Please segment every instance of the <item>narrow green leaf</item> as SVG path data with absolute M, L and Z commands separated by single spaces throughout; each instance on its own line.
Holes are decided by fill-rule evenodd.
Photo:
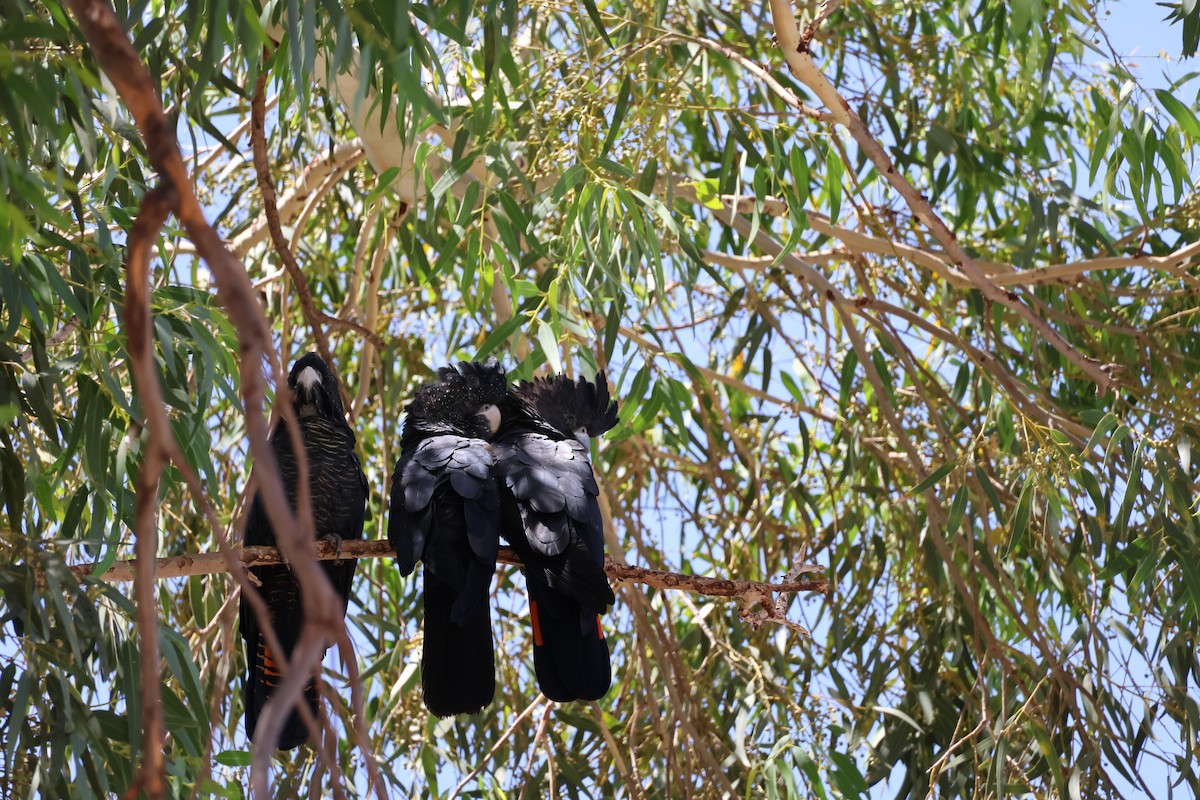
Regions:
M 1001 515 L 1003 509 L 997 492 L 987 471 L 977 465 L 976 474 L 994 513 Z
M 594 0 L 583 0 L 584 5 L 587 13 L 592 22 L 609 48 L 613 48 L 614 46 L 608 35 Z
M 1116 524 L 1116 531 L 1119 537 L 1123 537 L 1136 496 L 1142 488 L 1142 456 L 1147 440 L 1143 439 L 1138 445 L 1130 462 L 1123 499 L 1117 513 Z
M 798 206 L 803 209 L 807 204 L 811 192 L 809 167 L 806 157 L 806 150 L 798 146 L 794 146 L 789 154 L 789 164 L 791 172 L 791 188 L 793 189 Z
M 929 489 L 954 470 L 957 465 L 957 460 L 952 460 L 943 464 L 936 469 L 918 484 L 907 492 L 906 496 L 915 496 L 920 494 Z
M 1153 545 L 1145 546 L 1144 554 L 1129 582 L 1130 591 L 1139 590 L 1150 580 L 1159 574 L 1163 560 L 1157 547 Z M 1138 542 L 1145 543 L 1147 540 L 1141 539 L 1125 551 L 1129 552 L 1135 548 Z
M 808 781 L 810 790 L 821 800 L 828 800 L 828 796 L 818 768 L 816 763 L 809 753 L 797 747 L 793 749 L 795 760 Z
M 771 267 L 776 267 L 782 262 L 794 251 L 801 241 L 805 230 L 801 225 L 794 225 L 791 229 L 787 240 L 780 251 L 772 261 Z
M 1124 425 L 1120 425 L 1111 436 L 1105 452 L 1104 464 L 1107 466 L 1111 459 L 1114 451 L 1124 439 L 1128 438 L 1131 434 L 1130 429 Z
M 966 486 L 962 486 L 956 492 L 951 505 L 947 520 L 945 532 L 945 538 L 949 539 L 957 533 L 962 521 L 969 496 L 969 491 Z
M 251 765 L 251 754 L 249 751 L 229 750 L 224 750 L 216 755 L 214 759 L 217 763 L 231 767 L 247 767 Z
M 850 392 L 854 382 L 858 360 L 856 352 L 852 350 L 846 354 L 843 363 L 840 378 L 839 407 L 839 414 L 845 415 L 848 407 Z
M 631 96 L 632 78 L 627 72 L 618 91 L 612 120 L 600 154 L 602 158 L 607 156 L 617 137 L 627 113 Z
M 1024 483 L 1018 499 L 1017 505 L 1011 519 L 1008 552 L 1011 553 L 1022 542 L 1029 527 L 1031 513 L 1032 499 L 1036 491 L 1035 482 L 1032 477 Z
M 620 324 L 622 317 L 624 302 L 619 298 L 615 301 L 610 303 L 605 317 L 604 338 L 604 350 L 606 358 L 611 360 L 615 350 L 616 341 L 620 333 Z
M 802 391 L 790 373 L 780 371 L 779 376 L 780 380 L 788 391 L 797 402 L 802 403 L 806 402 L 807 398 Z
M 8 716 L 10 720 L 24 721 L 27 717 L 28 705 L 32 687 L 32 680 L 29 672 L 25 671 L 21 674 Z M 7 763 L 13 763 L 18 743 L 24 738 L 10 729 L 7 735 L 6 749 Z
M 1184 593 L 1193 620 L 1200 619 L 1200 563 L 1194 558 L 1183 557 L 1179 560 Z
M 376 186 L 373 188 L 364 204 L 369 207 L 389 188 L 400 172 L 400 167 L 390 167 L 380 174 L 376 182 Z
M 556 201 L 560 200 L 586 178 L 587 172 L 585 167 L 581 164 L 576 164 L 563 171 L 551 192 L 549 196 L 551 200 Z
M 831 223 L 836 224 L 839 217 L 843 191 L 842 182 L 844 171 L 844 166 L 836 149 L 831 146 L 828 150 L 826 158 L 827 178 L 827 187 L 829 196 L 830 218 Z
M 1192 110 L 1178 100 L 1171 91 L 1163 89 L 1156 89 L 1155 94 L 1159 101 L 1175 120 L 1186 135 L 1194 141 L 1200 140 L 1200 120 Z
M 537 325 L 537 338 L 539 345 L 553 371 L 558 372 L 562 371 L 561 359 L 557 341 L 557 336 L 549 324 L 539 319 Z
M 1117 416 L 1111 412 L 1104 414 L 1104 416 L 1096 426 L 1091 436 L 1081 452 L 1086 457 L 1103 437 L 1117 426 L 1118 422 Z
M 595 165 L 615 174 L 626 180 L 634 180 L 634 173 L 627 166 L 611 159 L 601 157 L 595 160 Z
M 75 491 L 63 517 L 60 535 L 65 540 L 73 539 L 80 519 L 85 508 L 90 489 L 87 485 L 82 485 Z
M 430 191 L 434 201 L 438 202 L 441 198 L 454 184 L 468 173 L 470 167 L 476 159 L 476 153 L 472 152 L 452 164 L 438 180 Z

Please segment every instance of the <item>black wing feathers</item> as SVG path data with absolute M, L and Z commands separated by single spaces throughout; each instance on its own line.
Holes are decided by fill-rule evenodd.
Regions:
M 586 437 L 602 434 L 616 424 L 616 403 L 611 401 L 603 373 L 594 384 L 582 378 L 574 382 L 562 376 L 518 384 L 511 389 L 500 430 L 493 447 L 497 455 L 497 474 L 500 479 L 503 534 L 523 558 L 529 591 L 535 667 L 540 687 L 547 697 L 560 702 L 597 699 L 608 690 L 611 679 L 610 654 L 597 616 L 616 600 L 603 569 L 604 551 L 603 524 Z
M 438 381 L 421 387 L 410 404 L 401 440 L 402 452 L 393 475 L 388 535 L 403 574 L 410 574 L 418 561 L 424 562 L 424 645 L 422 655 L 422 682 L 426 707 L 437 716 L 476 712 L 489 703 L 494 693 L 494 657 L 488 596 L 495 567 L 499 538 L 499 500 L 493 475 L 494 460 L 486 441 L 492 430 L 487 412 L 503 399 L 507 382 L 497 361 L 465 363 L 437 370 Z
M 573 440 L 553 441 L 538 433 L 524 433 L 497 445 L 497 472 L 512 506 L 506 514 L 505 537 L 524 558 L 533 557 L 531 566 L 545 566 L 549 586 L 565 593 L 593 613 L 601 613 L 616 601 L 603 570 L 603 524 L 597 499 L 598 489 L 584 447 Z M 531 455 L 540 455 L 546 459 L 540 464 L 530 464 Z

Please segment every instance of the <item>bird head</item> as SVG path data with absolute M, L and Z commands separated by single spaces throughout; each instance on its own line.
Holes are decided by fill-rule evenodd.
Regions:
M 507 386 L 505 371 L 494 357 L 485 362 L 461 362 L 455 367 L 442 367 L 437 372 L 437 381 L 420 387 L 408 409 L 409 418 L 415 426 L 428 432 L 442 432 L 490 440 L 500 425 L 499 405 L 506 396 Z
M 328 419 L 345 422 L 344 415 L 337 379 L 332 370 L 320 356 L 315 353 L 308 353 L 293 363 L 288 378 L 288 385 L 292 395 L 293 407 L 298 418 L 317 416 Z
M 563 374 L 549 378 L 539 377 L 530 382 L 521 382 L 510 389 L 519 403 L 533 414 L 539 417 L 565 437 L 573 437 L 587 448 L 591 438 L 601 435 L 615 426 L 618 412 L 617 401 L 611 400 L 605 372 L 600 371 L 594 383 L 581 376 L 576 382 Z

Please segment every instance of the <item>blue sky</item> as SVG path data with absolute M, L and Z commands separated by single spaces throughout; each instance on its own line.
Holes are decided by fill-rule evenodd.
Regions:
M 1184 60 L 1180 58 L 1182 43 L 1181 27 L 1165 22 L 1168 11 L 1153 0 L 1115 0 L 1107 4 L 1106 13 L 1102 12 L 1099 20 L 1115 50 L 1134 67 L 1140 83 L 1147 89 L 1168 87 L 1171 80 L 1200 69 L 1195 58 Z

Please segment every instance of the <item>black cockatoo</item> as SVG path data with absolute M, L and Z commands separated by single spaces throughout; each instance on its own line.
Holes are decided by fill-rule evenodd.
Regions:
M 523 559 L 530 598 L 535 669 L 542 692 L 555 702 L 599 699 L 609 688 L 611 678 L 609 652 L 598 617 L 616 600 L 603 569 L 604 549 L 602 517 L 598 502 L 598 489 L 590 461 L 589 440 L 611 429 L 617 422 L 617 403 L 610 400 L 606 377 L 602 371 L 594 384 L 581 377 L 577 382 L 561 375 L 513 385 L 503 405 L 501 427 L 493 441 L 501 503 L 502 534 Z
M 308 353 L 293 364 L 287 380 L 305 454 L 315 536 L 336 541 L 362 538 L 367 496 L 366 477 L 355 452 L 356 438 L 345 419 L 337 379 L 328 365 L 316 353 Z M 245 685 L 245 725 L 248 737 L 253 739 L 260 711 L 283 679 L 281 667 L 261 632 L 259 622 L 244 596 L 240 606 L 240 630 L 247 647 L 247 673 Z M 305 623 L 300 589 L 289 566 L 256 566 L 249 570 L 262 583 L 257 587 L 270 611 L 274 630 L 286 657 L 290 658 Z M 296 508 L 297 464 L 287 426 L 280 420 L 269 439 L 290 506 Z M 276 537 L 259 494 L 255 495 L 243 540 L 246 545 L 276 545 Z M 323 561 L 322 566 L 343 603 L 344 613 L 357 560 Z M 281 733 L 277 748 L 290 749 L 308 740 L 308 729 L 296 708 L 291 711 Z M 315 717 L 319 708 L 315 675 L 303 693 Z
M 402 574 L 409 575 L 419 560 L 424 563 L 424 640 L 422 660 L 422 682 L 425 706 L 437 717 L 477 712 L 492 701 L 495 686 L 493 645 L 489 593 L 499 545 L 499 501 L 492 471 L 494 461 L 487 443 L 497 429 L 507 388 L 505 373 L 495 358 L 485 362 L 465 362 L 438 370 L 436 382 L 421 387 L 409 405 L 401 439 L 401 453 L 392 478 L 388 538 L 395 549 Z

